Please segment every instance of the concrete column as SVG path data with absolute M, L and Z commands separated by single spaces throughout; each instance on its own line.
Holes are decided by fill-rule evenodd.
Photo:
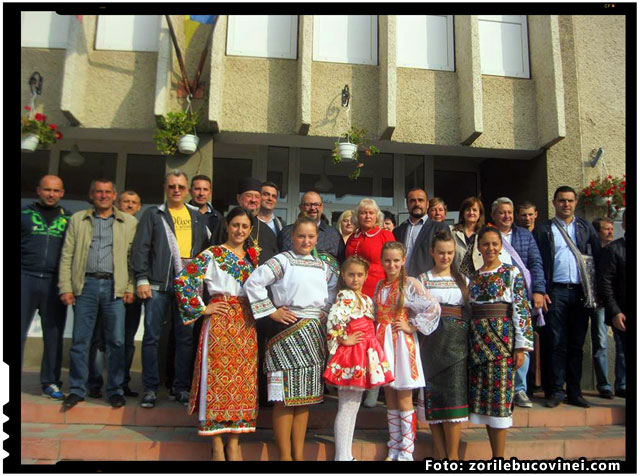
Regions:
M 298 134 L 303 135 L 308 135 L 311 122 L 312 61 L 313 45 L 313 15 L 299 15 L 299 22 L 298 47 L 298 87 L 297 126 Z
M 156 70 L 155 100 L 154 109 L 154 115 L 157 117 L 165 115 L 168 111 L 168 106 L 170 98 L 172 70 L 172 44 L 167 21 L 165 16 L 161 14 L 161 22 L 159 31 L 158 52 Z
M 88 56 L 96 30 L 97 15 L 84 15 L 82 23 L 74 19 L 69 22 L 69 31 L 67 47 L 65 55 L 60 108 L 63 113 L 74 127 L 82 124 L 85 111 L 84 106 L 87 99 L 85 95 L 88 70 Z
M 471 145 L 483 132 L 483 118 L 482 85 L 478 23 L 477 15 L 456 15 L 454 19 L 455 49 L 458 88 L 460 127 L 460 133 L 461 145 Z
M 223 110 L 223 99 L 225 71 L 225 53 L 227 29 L 227 15 L 221 15 L 218 19 L 212 39 L 211 50 L 209 98 L 209 120 L 214 134 L 220 132 L 220 122 Z
M 379 100 L 379 131 L 381 140 L 390 140 L 396 126 L 397 82 L 397 50 L 396 15 L 379 15 L 379 83 L 380 87 Z

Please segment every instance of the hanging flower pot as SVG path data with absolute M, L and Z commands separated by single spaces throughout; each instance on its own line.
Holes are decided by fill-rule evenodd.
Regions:
M 21 151 L 23 152 L 30 153 L 34 152 L 37 148 L 39 143 L 39 137 L 35 134 L 28 134 L 21 137 Z
M 199 139 L 196 135 L 188 134 L 181 137 L 178 141 L 178 149 L 180 153 L 186 154 L 190 154 L 194 153 L 197 149 L 199 141 Z
M 607 206 L 608 204 L 608 197 L 600 196 L 594 200 L 594 204 L 597 206 Z
M 340 158 L 344 161 L 352 161 L 357 159 L 355 153 L 357 149 L 357 144 L 349 142 L 338 142 L 338 151 Z

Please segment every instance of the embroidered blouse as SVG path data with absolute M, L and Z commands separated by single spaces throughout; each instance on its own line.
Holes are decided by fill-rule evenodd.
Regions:
M 327 324 L 327 335 L 329 354 L 333 355 L 339 346 L 338 338 L 346 333 L 347 326 L 351 320 L 363 318 L 375 319 L 373 311 L 373 303 L 370 297 L 360 292 L 358 297 L 353 290 L 347 289 L 343 289 L 338 294 L 335 302 L 331 307 L 328 317 Z
M 469 286 L 470 296 L 470 302 L 479 304 L 486 303 L 511 303 L 512 319 L 515 330 L 515 343 L 514 348 L 533 351 L 533 331 L 531 323 L 529 302 L 526 298 L 524 280 L 521 273 L 516 266 L 501 264 L 497 269 L 482 272 L 478 271 L 475 272 Z
M 440 316 L 440 305 L 423 286 L 418 280 L 412 277 L 407 277 L 407 281 L 404 287 L 404 307 L 409 309 L 409 320 L 422 334 L 429 335 L 437 328 Z M 385 281 L 381 279 L 376 288 L 376 296 L 380 291 L 380 299 L 383 304 L 388 304 L 387 301 L 392 285 L 385 285 Z
M 434 298 L 441 304 L 453 306 L 459 306 L 463 304 L 462 292 L 452 277 L 432 276 L 434 275 L 429 271 L 420 275 L 418 279 Z M 469 280 L 465 278 L 467 285 L 469 284 Z
M 206 306 L 198 289 L 204 284 L 210 296 L 218 294 L 240 297 L 245 297 L 246 293 L 243 286 L 250 274 L 254 271 L 254 267 L 247 257 L 241 259 L 224 246 L 212 246 L 198 255 L 185 266 L 182 271 L 174 280 L 174 285 L 179 309 L 183 322 L 187 324 L 196 320 L 204 314 Z
M 313 255 L 298 255 L 291 251 L 287 251 L 274 256 L 256 269 L 245 283 L 245 290 L 250 301 L 253 313 L 256 319 L 271 315 L 278 307 L 287 306 L 294 314 L 297 310 L 306 309 L 318 311 L 322 310 L 326 314 L 335 298 L 338 277 L 331 266 Z M 270 286 L 273 297 L 273 301 L 268 297 L 267 286 Z M 321 317 L 318 315 L 310 315 L 306 313 L 297 317 Z

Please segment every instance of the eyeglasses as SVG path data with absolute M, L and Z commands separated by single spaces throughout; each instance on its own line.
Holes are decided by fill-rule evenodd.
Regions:
M 316 202 L 315 202 L 313 203 L 303 203 L 303 207 L 306 208 L 319 208 L 324 204 Z
M 188 188 L 184 185 L 172 184 L 174 185 L 167 185 L 168 188 L 172 190 L 177 189 L 181 190 L 185 190 Z

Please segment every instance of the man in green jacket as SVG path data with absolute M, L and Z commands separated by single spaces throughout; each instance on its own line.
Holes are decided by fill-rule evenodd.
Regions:
M 108 373 L 107 396 L 112 406 L 118 408 L 125 404 L 122 388 L 125 368 L 124 335 L 125 304 L 133 302 L 133 278 L 129 271 L 130 251 L 137 225 L 135 218 L 116 209 L 113 205 L 117 195 L 113 181 L 106 179 L 97 179 L 92 181 L 89 194 L 93 208 L 75 213 L 71 218 L 67 231 L 60 261 L 59 280 L 60 297 L 64 305 L 74 305 L 74 318 L 72 344 L 70 351 L 70 372 L 69 376 L 70 392 L 62 403 L 67 410 L 85 399 L 88 376 L 88 357 L 90 344 L 98 313 L 103 315 L 108 355 Z

